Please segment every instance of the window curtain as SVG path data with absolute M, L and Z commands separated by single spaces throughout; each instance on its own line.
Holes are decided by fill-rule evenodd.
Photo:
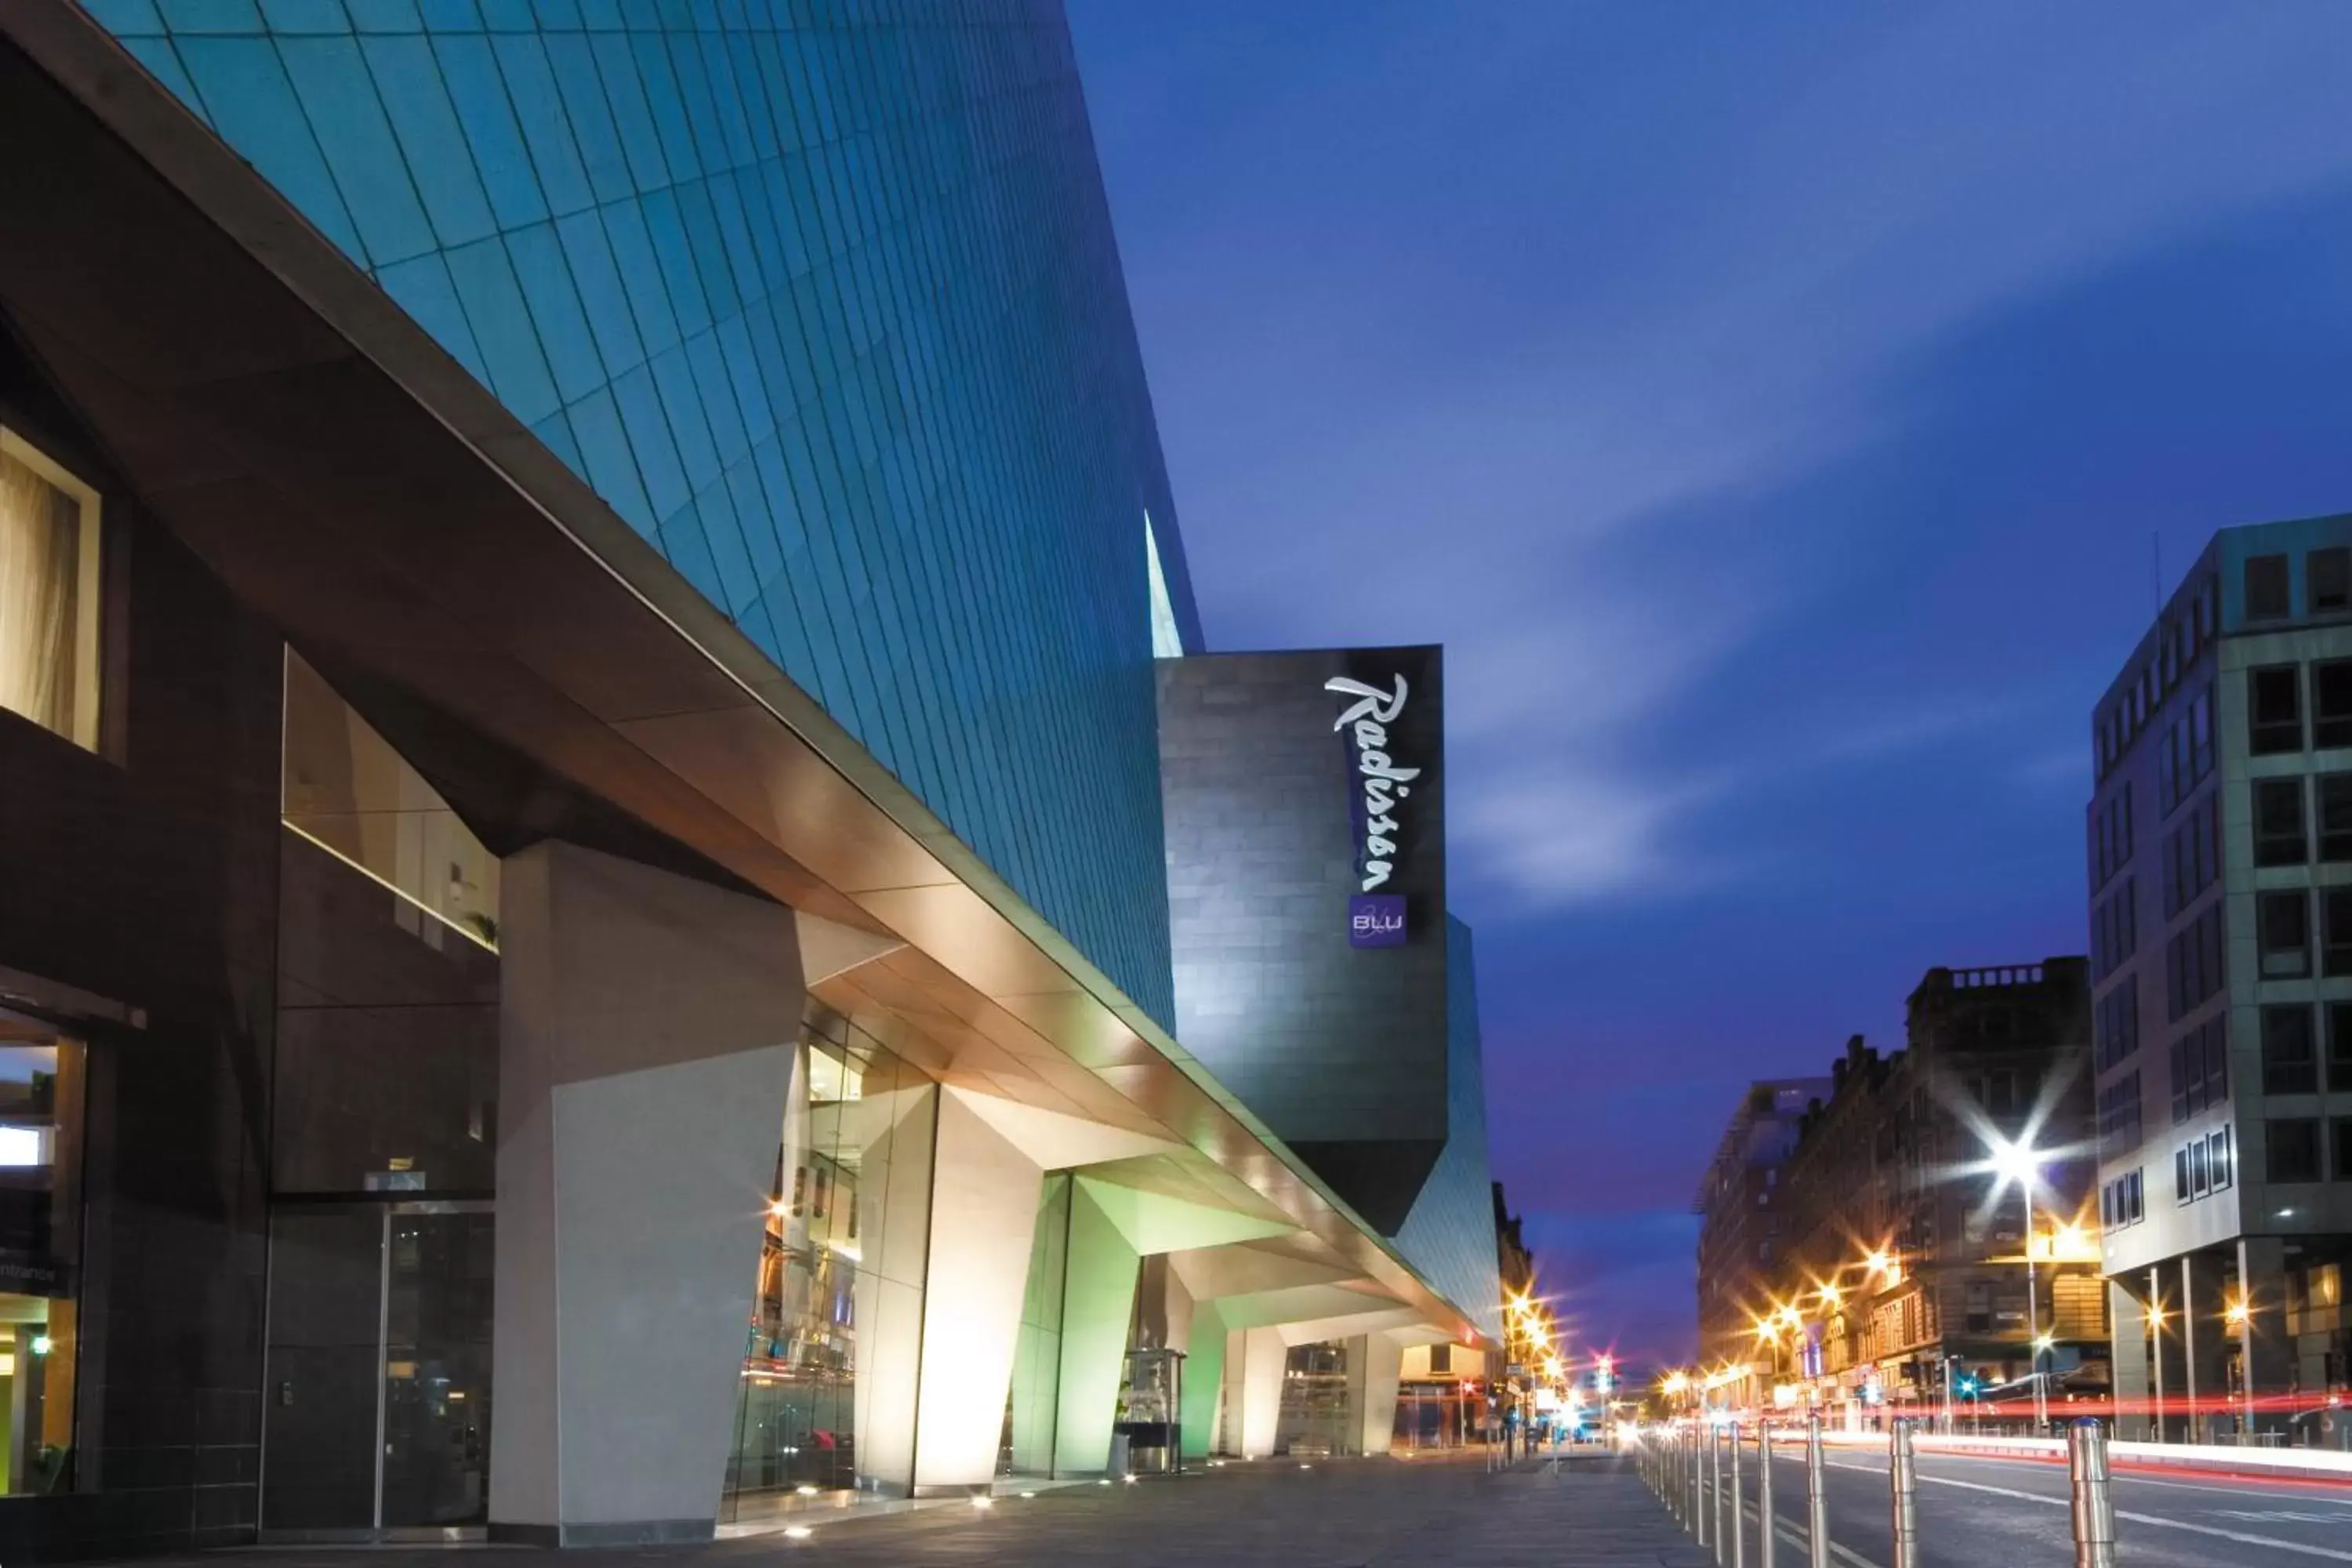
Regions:
M 79 506 L 76 500 L 16 458 L 0 451 L 0 705 L 68 737 L 73 733 L 75 595 L 79 577 Z

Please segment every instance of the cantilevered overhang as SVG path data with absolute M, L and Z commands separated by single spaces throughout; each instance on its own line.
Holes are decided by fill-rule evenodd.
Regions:
M 316 661 L 482 739 L 794 909 L 907 944 L 821 984 L 817 994 L 954 1084 L 1166 1138 L 1184 1152 L 1185 1180 L 1285 1215 L 1356 1276 L 1451 1334 L 1471 1326 L 1153 1022 L 695 590 L 259 176 L 67 0 L 14 0 L 0 8 L 0 309 L 95 432 L 142 504 Z

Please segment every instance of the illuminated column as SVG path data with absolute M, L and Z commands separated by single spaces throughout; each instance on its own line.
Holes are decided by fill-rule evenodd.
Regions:
M 2252 1430 L 2284 1433 L 2288 1428 L 2285 1414 L 2264 1408 L 2265 1401 L 2289 1393 L 2297 1373 L 2294 1342 L 2288 1333 L 2285 1313 L 2284 1243 L 2281 1237 L 2242 1237 L 2238 1242 L 2238 1299 L 2249 1308 L 2235 1329 L 2252 1412 Z
M 506 859 L 502 872 L 500 1042 L 493 1352 L 498 1374 L 488 1513 L 495 1536 L 555 1545 L 708 1539 L 719 1504 L 764 1220 L 761 1200 L 772 1173 L 803 999 L 793 913 L 771 903 L 576 847 L 546 842 Z
M 2226 1418 L 2230 1409 L 2226 1372 L 2231 1329 L 2226 1321 L 2222 1264 L 2219 1257 L 2191 1252 L 2181 1257 L 2180 1319 L 2187 1441 L 2197 1443 L 2210 1442 L 2217 1418 Z
M 1350 1366 L 1356 1365 L 1360 1352 L 1363 1368 L 1359 1410 L 1361 1419 L 1360 1453 L 1373 1457 L 1387 1456 L 1392 1444 L 1404 1346 L 1391 1332 L 1377 1331 L 1364 1336 L 1350 1351 Z
M 2149 1397 L 2147 1310 L 2137 1296 L 2117 1280 L 2109 1280 L 2108 1287 L 2112 1336 L 2110 1365 L 2116 1412 L 2117 1436 L 2126 1440 L 2146 1440 L 2149 1430 L 2148 1404 Z
M 1217 1418 L 1224 1373 L 1228 1336 L 1214 1302 L 1198 1302 L 1192 1308 L 1181 1414 L 1182 1454 L 1186 1459 L 1203 1458 L 1218 1450 Z
M 940 1095 L 920 1362 L 913 1480 L 918 1494 L 986 1488 L 993 1479 L 1018 1337 L 1032 1241 L 1043 1185 L 1043 1170 L 962 1094 Z
M 1136 1297 L 1139 1255 L 1102 1207 L 1090 1182 L 1076 1180 L 1071 1201 L 1054 1467 L 1056 1477 L 1098 1475 L 1107 1469 Z
M 1228 1428 L 1223 1436 L 1224 1448 L 1249 1459 L 1268 1457 L 1274 1452 L 1286 1352 L 1281 1331 L 1272 1328 L 1255 1328 L 1229 1333 L 1226 1351 L 1228 1395 L 1226 1405 Z M 1231 1429 L 1237 1415 L 1239 1430 Z

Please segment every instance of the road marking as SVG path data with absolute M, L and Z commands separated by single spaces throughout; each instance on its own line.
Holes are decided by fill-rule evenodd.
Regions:
M 2352 1563 L 2352 1552 L 2118 1509 L 2116 1518 L 2154 1527 L 2176 1530 L 2295 1553 Z M 2068 1499 L 2053 1498 L 2021 1490 L 1921 1473 L 1918 1481 L 1986 1492 L 2063 1509 L 2070 1506 Z M 1872 1474 L 1885 1473 L 1866 1467 L 1840 1464 L 1832 1468 L 1859 1470 Z
M 1794 1548 L 1801 1551 L 1807 1549 L 1809 1531 L 1791 1523 L 1778 1515 L 1776 1510 L 1775 1521 L 1775 1534 Z M 1878 1564 L 1832 1540 L 1829 1544 L 1832 1556 L 1852 1568 L 1881 1568 Z M 1759 1510 L 1754 1504 L 1743 1504 L 1743 1514 L 1748 1521 L 1757 1521 L 1759 1517 Z
M 2352 1513 L 2340 1512 L 2327 1513 L 2281 1510 L 2217 1510 L 2211 1511 L 2215 1517 L 2231 1518 L 2259 1523 L 2282 1522 L 2336 1524 L 2352 1523 Z

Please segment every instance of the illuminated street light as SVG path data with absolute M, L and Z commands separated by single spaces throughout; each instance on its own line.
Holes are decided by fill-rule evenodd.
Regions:
M 2226 1310 L 2225 1316 L 2226 1321 L 2231 1327 L 2243 1327 L 2250 1319 L 2250 1309 L 2244 1301 L 2241 1300 L 2230 1304 Z
M 2012 1182 L 2019 1187 L 2024 1213 L 2024 1243 L 2028 1292 L 2028 1332 L 2032 1337 L 2033 1352 L 2032 1369 L 2037 1424 L 2047 1425 L 2047 1395 L 2042 1374 L 2042 1355 L 2050 1342 L 2039 1330 L 2033 1242 L 2034 1223 L 2033 1194 L 2045 1157 L 2027 1138 L 2012 1142 L 1995 1134 L 1989 1141 L 1991 1165 L 1996 1177 L 1994 1194 L 1997 1198 L 2001 1187 Z

